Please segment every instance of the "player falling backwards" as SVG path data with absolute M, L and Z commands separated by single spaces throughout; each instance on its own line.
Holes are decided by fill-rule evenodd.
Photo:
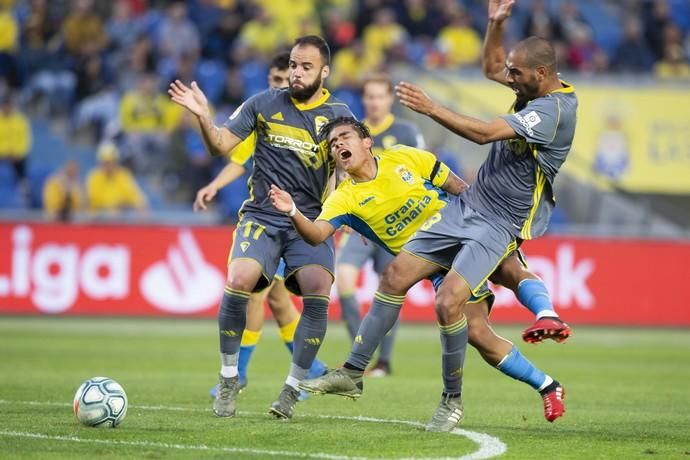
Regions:
M 410 237 L 446 206 L 448 199 L 445 192 L 456 195 L 466 189 L 466 185 L 431 153 L 403 145 L 397 145 L 374 156 L 371 151 L 373 141 L 365 125 L 351 118 L 339 118 L 324 127 L 331 151 L 338 164 L 350 176 L 325 202 L 320 216 L 313 222 L 298 211 L 290 194 L 272 186 L 271 200 L 278 210 L 289 214 L 297 230 L 310 244 L 319 244 L 330 237 L 340 225 L 347 225 L 364 235 L 392 254 L 398 254 Z M 534 366 L 507 340 L 495 334 L 489 324 L 488 314 L 494 297 L 484 286 L 469 303 L 466 314 L 469 328 L 469 341 L 487 362 L 505 374 L 530 385 L 542 395 L 546 420 L 552 421 L 562 415 L 565 409 L 559 394 L 560 384 Z M 372 309 L 365 318 L 354 342 L 353 351 L 347 361 L 363 369 L 392 318 L 379 309 Z M 333 372 L 321 380 L 307 380 L 301 384 L 301 388 L 316 393 L 331 393 L 357 398 L 362 394 L 362 374 L 352 375 L 347 368 Z M 519 262 L 518 255 L 514 252 L 504 263 L 503 271 L 519 270 L 513 276 L 524 276 L 529 273 Z M 430 422 L 427 429 L 437 431 L 445 431 L 447 415 L 439 425 Z M 376 298 L 378 302 L 394 303 L 395 299 L 379 292 Z M 463 416 L 460 405 L 451 408 L 458 422 Z M 435 287 L 440 281 L 440 276 L 433 275 Z M 439 273 L 444 273 L 448 269 L 438 266 Z
M 467 301 L 480 290 L 495 267 L 517 248 L 520 241 L 542 235 L 545 231 L 554 205 L 552 184 L 570 149 L 575 130 L 577 101 L 572 87 L 558 79 L 555 51 L 547 41 L 534 37 L 521 41 L 506 55 L 502 45 L 504 24 L 514 4 L 514 0 L 490 0 L 489 5 L 489 22 L 483 48 L 483 67 L 487 76 L 511 87 L 519 100 L 514 113 L 488 123 L 457 114 L 434 102 L 416 86 L 402 82 L 396 89 L 402 104 L 430 117 L 457 134 L 478 143 L 492 142 L 491 152 L 480 168 L 475 184 L 427 221 L 385 270 L 369 315 L 377 317 L 377 321 L 361 323 L 369 339 L 356 343 L 344 367 L 313 381 L 306 382 L 301 388 L 324 393 L 337 393 L 343 388 L 361 383 L 363 371 L 371 356 L 371 347 L 377 345 L 396 320 L 406 292 L 413 284 L 437 271 L 439 266 L 449 270 L 438 289 L 436 297 L 436 311 L 442 337 L 444 390 L 441 400 L 427 428 L 434 431 L 450 431 L 462 417 L 461 379 L 468 336 L 465 314 Z M 552 402 L 562 403 L 563 388 L 554 381 Z
M 324 144 L 318 143 L 318 130 L 325 123 L 340 116 L 352 116 L 348 107 L 330 95 L 322 85 L 329 73 L 330 52 L 325 41 L 318 36 L 305 36 L 297 39 L 290 53 L 289 90 L 267 90 L 250 98 L 220 127 L 214 125 L 209 105 L 202 91 L 193 81 L 191 89 L 179 81 L 172 83 L 169 90 L 172 99 L 197 115 L 206 146 L 213 155 L 226 154 L 254 131 L 257 137 L 254 159 L 254 169 L 250 182 L 250 199 L 243 204 L 231 252 L 226 285 L 218 316 L 221 359 L 220 388 L 213 404 L 213 411 L 217 416 L 230 417 L 236 414 L 236 398 L 239 390 L 238 363 L 240 343 L 246 322 L 246 309 L 250 293 L 262 290 L 271 283 L 281 256 L 285 262 L 285 283 L 287 288 L 303 297 L 303 312 L 295 332 L 293 356 L 288 376 L 277 399 L 268 411 L 279 418 L 290 418 L 299 396 L 298 385 L 308 372 L 322 343 L 326 330 L 329 295 L 333 279 L 334 252 L 332 239 L 314 248 L 303 241 L 295 231 L 289 219 L 271 206 L 268 196 L 270 184 L 278 184 L 290 192 L 306 214 L 314 219 L 320 213 L 322 202 L 333 184 L 334 161 L 329 156 Z
M 271 285 L 261 293 L 255 293 L 250 296 L 247 308 L 246 326 L 242 336 L 238 361 L 238 371 L 240 391 L 248 385 L 248 368 L 254 350 L 260 339 L 264 321 L 264 303 L 266 299 L 279 328 L 280 337 L 292 354 L 294 343 L 294 335 L 300 316 L 292 301 L 284 283 L 284 264 L 282 260 Z M 218 191 L 244 175 L 248 168 L 256 146 L 256 135 L 253 133 L 230 152 L 228 163 L 210 183 L 198 191 L 194 204 L 194 211 L 207 210 L 207 205 L 216 195 Z M 285 52 L 274 57 L 270 63 L 267 78 L 268 87 L 275 89 L 287 88 L 289 80 L 288 72 L 289 62 L 289 53 Z M 324 374 L 328 368 L 321 361 L 315 359 L 306 377 L 313 378 Z M 216 384 L 211 391 L 211 396 L 215 398 L 220 384 Z
M 362 101 L 365 112 L 364 124 L 368 127 L 372 138 L 372 152 L 377 153 L 396 144 L 402 144 L 419 148 L 424 148 L 424 140 L 416 126 L 407 121 L 396 118 L 391 111 L 394 100 L 394 87 L 389 76 L 385 74 L 371 74 L 362 82 Z M 360 306 L 356 296 L 356 282 L 360 271 L 367 261 L 371 260 L 375 272 L 378 276 L 393 258 L 392 254 L 378 245 L 373 244 L 356 235 L 342 234 L 336 260 L 336 285 L 342 313 L 342 318 L 346 324 L 351 340 L 355 338 L 361 322 Z M 379 348 L 378 360 L 367 372 L 368 377 L 384 377 L 391 373 L 391 355 L 399 322 L 387 333 Z

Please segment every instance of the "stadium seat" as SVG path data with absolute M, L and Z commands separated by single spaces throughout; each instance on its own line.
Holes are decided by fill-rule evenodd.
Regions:
M 16 174 L 14 169 L 12 165 L 8 161 L 0 160 L 0 186 L 5 186 L 12 187 L 16 186 L 17 180 Z

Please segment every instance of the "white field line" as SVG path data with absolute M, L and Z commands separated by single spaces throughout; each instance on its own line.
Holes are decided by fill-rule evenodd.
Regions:
M 0 430 L 0 436 L 17 437 L 96 444 L 135 446 L 157 448 L 217 452 L 240 453 L 286 457 L 312 458 L 334 460 L 366 460 L 366 457 L 354 457 L 322 453 L 309 453 L 234 447 L 216 447 L 204 445 L 173 444 L 147 441 L 132 441 L 89 439 L 67 436 L 48 435 L 40 433 L 23 432 L 11 430 Z M 507 446 L 497 438 L 485 433 L 477 432 L 457 428 L 450 432 L 454 435 L 466 437 L 477 444 L 480 449 L 461 457 L 437 457 L 431 458 L 411 457 L 406 460 L 479 460 L 492 458 L 507 452 Z M 300 417 L 307 417 L 324 419 L 396 424 L 418 427 L 425 427 L 422 423 L 403 420 L 383 419 L 361 416 L 349 416 L 306 414 L 300 414 Z M 131 405 L 131 409 L 158 411 L 203 412 L 210 412 L 206 409 L 190 407 Z M 0 404 L 16 404 L 34 406 L 72 407 L 70 403 L 34 401 L 22 401 L 0 400 Z M 239 415 L 258 415 L 258 413 L 238 411 Z

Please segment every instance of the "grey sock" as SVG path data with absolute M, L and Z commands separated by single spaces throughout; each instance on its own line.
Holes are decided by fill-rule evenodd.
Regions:
M 220 351 L 224 354 L 232 354 L 239 353 L 240 345 L 243 333 L 246 323 L 246 311 L 249 297 L 249 293 L 231 289 L 226 287 L 224 294 L 219 307 L 218 320 L 220 343 Z
M 396 335 L 399 327 L 400 321 L 398 319 L 388 333 L 386 334 L 381 342 L 379 349 L 378 361 L 381 361 L 387 363 L 391 363 L 391 357 Z
M 360 310 L 355 294 L 344 296 L 340 296 L 341 314 L 341 318 L 345 321 L 347 329 L 351 339 L 354 340 L 361 323 Z
M 299 367 L 308 370 L 311 366 L 323 341 L 327 327 L 327 316 L 329 300 L 328 296 L 314 295 L 303 295 L 303 311 L 294 335 L 293 350 L 293 357 L 292 362 Z
M 461 394 L 462 385 L 463 369 L 466 349 L 468 341 L 468 332 L 467 323 L 464 315 L 463 318 L 456 323 L 446 326 L 439 326 L 440 330 L 440 337 L 442 348 L 442 365 L 444 388 L 444 392 L 448 394 Z
M 397 320 L 404 300 L 404 296 L 399 296 L 384 294 L 377 292 L 370 310 L 363 320 L 349 356 L 347 362 L 354 366 L 362 369 L 366 368 L 374 352 L 381 342 L 383 338 L 393 326 Z

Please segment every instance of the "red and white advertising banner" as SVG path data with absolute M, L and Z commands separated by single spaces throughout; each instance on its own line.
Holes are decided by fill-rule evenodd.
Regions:
M 135 316 L 180 315 L 214 317 L 223 291 L 227 257 L 231 242 L 232 228 L 186 228 L 157 226 L 81 225 L 2 223 L 0 227 L 0 314 L 126 315 Z M 557 237 L 546 237 L 523 244 L 530 268 L 543 279 L 561 316 L 571 323 L 584 324 L 690 326 L 690 289 L 684 289 L 681 284 L 690 279 L 690 242 L 678 242 Z M 421 282 L 410 290 L 401 316 L 405 321 L 435 322 L 431 283 Z M 492 315 L 492 322 L 530 322 L 532 315 L 517 303 L 512 292 L 500 287 L 495 289 L 497 299 Z M 368 266 L 361 275 L 358 297 L 367 307 L 376 288 L 376 277 Z M 335 289 L 330 316 L 336 320 L 340 314 Z

